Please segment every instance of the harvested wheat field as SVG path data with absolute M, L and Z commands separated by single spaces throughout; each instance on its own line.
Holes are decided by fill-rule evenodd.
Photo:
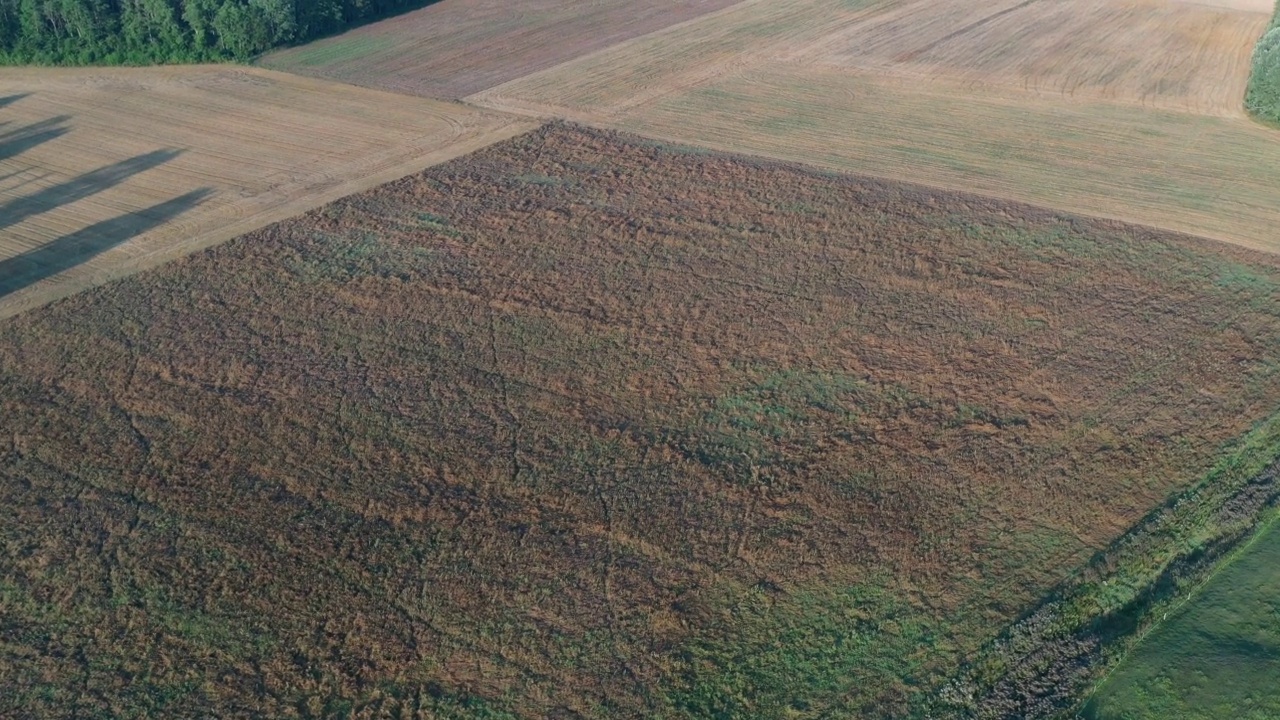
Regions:
M 883 2 L 785 0 L 746 3 L 478 93 L 467 101 L 487 107 L 624 129 L 659 138 L 992 195 L 1149 224 L 1266 249 L 1280 249 L 1275 229 L 1280 223 L 1280 133 L 1246 120 L 1241 107 L 1251 48 L 1269 17 L 1260 2 L 1216 5 L 1169 2 Z
M 259 62 L 266 67 L 392 91 L 443 99 L 456 99 L 618 43 L 727 7 L 739 0 L 533 0 L 514 4 L 506 0 L 441 0 L 425 8 L 306 45 L 271 53 Z
M 274 717 L 900 717 L 911 713 L 992 634 L 1165 497 L 1201 478 L 1241 435 L 1280 406 L 1280 258 L 1224 244 L 970 196 L 661 146 L 634 138 L 556 124 L 0 324 L 0 687 L 0 715 L 260 715 Z
M 6 70 L 0 73 L 0 235 L 0 317 L 11 315 L 104 281 L 228 239 L 346 195 L 394 179 L 532 127 L 530 123 L 476 109 L 406 97 L 254 69 L 197 67 L 117 70 Z
M 1274 7 L 1269 0 L 1257 0 L 1250 6 L 1232 8 L 1175 0 L 1068 0 L 1061 2 L 951 0 L 901 3 L 862 22 L 829 35 L 804 50 L 804 57 L 825 64 L 907 77 L 917 81 L 951 79 L 971 88 L 1013 87 L 1037 96 L 1063 95 L 1078 99 L 1101 99 L 1204 114 L 1240 116 L 1253 46 L 1264 30 Z
M 1280 193 L 1280 133 L 1246 121 L 1102 103 L 1049 99 L 1033 103 L 1009 94 L 976 92 L 938 85 L 919 87 L 912 83 L 821 69 L 794 71 L 788 69 L 756 71 L 653 103 L 615 124 L 653 137 L 806 162 L 826 167 L 1017 199 L 1071 211 L 1121 218 L 1273 251 L 1280 250 Z

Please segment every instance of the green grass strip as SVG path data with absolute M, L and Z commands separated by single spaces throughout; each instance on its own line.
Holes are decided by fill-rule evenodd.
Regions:
M 1090 720 L 1151 720 L 1174 717 L 1195 720 L 1218 718 L 1264 719 L 1280 717 L 1280 688 L 1275 681 L 1280 674 L 1280 629 L 1274 621 L 1280 610 L 1280 516 L 1273 511 L 1256 535 L 1220 564 L 1185 600 L 1161 615 L 1160 621 L 1140 641 L 1134 650 L 1099 685 L 1081 713 Z
M 1097 554 L 1090 563 L 993 642 L 919 714 L 928 717 L 989 718 L 1073 718 L 1078 707 L 1162 619 L 1182 606 L 1274 518 L 1280 494 L 1280 416 L 1279 412 L 1259 423 L 1237 443 L 1224 449 L 1223 457 L 1196 485 L 1170 499 L 1110 546 Z

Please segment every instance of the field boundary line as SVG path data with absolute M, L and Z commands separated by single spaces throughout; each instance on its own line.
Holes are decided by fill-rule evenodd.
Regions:
M 1180 609 L 1200 595 L 1209 582 L 1234 563 L 1267 533 L 1275 530 L 1275 526 L 1280 523 L 1280 509 L 1276 509 L 1271 512 L 1270 516 L 1256 526 L 1248 540 L 1228 553 L 1227 557 L 1218 562 L 1207 576 L 1189 590 L 1187 595 L 1171 607 L 1163 611 L 1159 619 L 1155 620 L 1129 643 L 1105 672 L 1086 693 L 1081 696 L 1080 706 L 1084 706 L 1095 696 L 1128 659 L 1145 641 L 1152 632 L 1166 624 L 1171 614 L 1177 613 Z M 1084 717 L 1076 713 L 1076 718 Z
M 504 96 L 502 89 L 555 73 L 573 64 L 593 60 L 607 53 L 618 51 L 663 34 L 678 31 L 698 23 L 714 20 L 725 14 L 741 11 L 749 6 L 762 5 L 767 4 L 767 0 L 742 0 L 733 5 L 641 35 L 620 42 L 562 62 L 557 64 L 499 84 L 460 98 L 460 101 L 470 105 L 481 103 L 488 96 L 493 95 Z
M 312 188 L 292 198 L 287 197 L 289 188 L 268 190 L 254 199 L 260 201 L 270 193 L 284 191 L 285 201 L 263 203 L 260 209 L 250 207 L 248 214 L 238 215 L 247 208 L 233 204 L 217 208 L 205 220 L 232 215 L 212 229 L 140 253 L 123 261 L 91 272 L 73 281 L 65 280 L 65 270 L 10 294 L 0 300 L 0 320 L 12 317 L 100 285 L 120 279 L 184 256 L 219 245 L 258 229 L 305 213 L 349 195 L 365 191 L 416 173 L 536 129 L 543 123 L 523 116 L 470 107 L 501 123 L 486 129 L 483 125 L 462 127 L 447 145 L 433 148 L 427 145 L 405 148 L 392 148 L 376 162 L 372 172 L 344 179 L 340 168 L 327 174 L 328 180 L 312 184 Z M 317 86 L 335 81 L 319 80 Z M 147 237 L 145 232 L 129 241 Z M 278 73 L 292 80 L 294 76 Z

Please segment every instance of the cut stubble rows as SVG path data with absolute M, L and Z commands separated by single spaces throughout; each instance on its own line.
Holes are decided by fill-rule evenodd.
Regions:
M 1069 3 L 853 2 L 793 0 L 781 3 L 749 2 L 472 95 L 473 104 L 542 117 L 567 117 L 590 124 L 620 128 L 671 141 L 798 161 L 832 169 L 902 179 L 1149 224 L 1270 250 L 1280 249 L 1274 229 L 1280 222 L 1280 134 L 1245 118 L 1241 101 L 1252 43 L 1268 19 L 1257 5 L 1227 7 L 1151 1 L 1101 5 L 1090 0 Z

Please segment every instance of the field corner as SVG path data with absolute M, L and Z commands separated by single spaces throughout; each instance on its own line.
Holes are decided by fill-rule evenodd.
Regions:
M 1278 411 L 1255 425 L 1243 438 L 1225 448 L 1223 458 L 1194 486 L 1173 496 L 1109 546 L 996 639 L 930 701 L 928 717 L 1053 719 L 1076 717 L 1131 652 L 1171 612 L 1191 600 L 1202 587 L 1276 521 L 1280 492 L 1280 415 Z

